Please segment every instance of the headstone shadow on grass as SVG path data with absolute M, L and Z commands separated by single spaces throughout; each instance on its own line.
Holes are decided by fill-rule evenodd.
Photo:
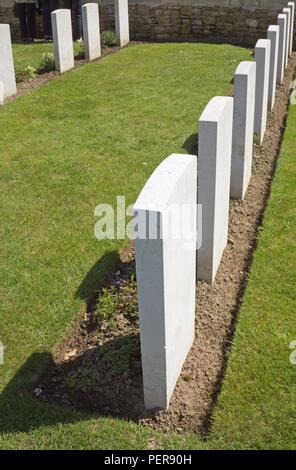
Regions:
M 93 297 L 95 296 L 101 283 L 105 280 L 107 276 L 112 274 L 117 266 L 120 262 L 120 257 L 118 251 L 112 251 L 102 256 L 90 269 L 85 276 L 76 291 L 75 297 L 87 302 L 91 302 Z
M 198 155 L 198 133 L 193 133 L 195 134 L 190 135 L 185 141 L 182 146 L 182 149 L 186 150 L 189 154 L 196 155 Z
M 42 393 L 39 399 L 57 403 L 63 406 L 90 413 L 94 416 L 108 416 L 137 421 L 142 417 L 149 416 L 144 407 L 142 377 L 140 347 L 140 339 L 139 334 L 128 334 L 116 336 L 99 346 L 86 349 L 71 360 L 60 363 L 52 364 L 50 368 L 46 370 L 40 380 L 40 386 Z
M 26 432 L 39 427 L 47 425 L 49 426 L 54 425 L 60 422 L 69 423 L 81 419 L 73 411 L 65 409 L 55 405 L 47 405 L 43 402 L 37 399 L 34 393 L 36 387 L 35 382 L 38 374 L 41 368 L 47 368 L 53 362 L 52 356 L 49 352 L 33 353 L 18 371 L 5 388 L 0 395 L 0 434 L 15 432 Z
M 71 423 L 87 419 L 110 416 L 135 421 L 152 415 L 144 410 L 142 378 L 140 356 L 140 340 L 139 335 L 127 335 L 116 337 L 100 346 L 86 351 L 69 362 L 57 363 L 53 360 L 52 354 L 48 352 L 32 354 L 0 394 L 0 433 L 27 432 L 43 426 L 51 426 L 61 423 Z
M 89 328 L 93 339 L 92 343 L 80 348 L 80 352 L 74 357 L 68 360 L 57 363 L 50 352 L 36 352 L 31 355 L 6 386 L 0 394 L 0 433 L 19 432 L 24 432 L 46 425 L 50 426 L 60 423 L 69 423 L 95 417 L 108 416 L 131 419 L 136 421 L 146 414 L 144 407 L 140 350 L 140 339 L 137 325 L 131 327 L 131 322 L 126 329 L 113 333 L 117 330 L 104 332 L 106 337 L 101 345 L 95 341 L 98 329 Z M 101 258 L 91 268 L 82 281 L 75 295 L 88 303 L 95 302 L 98 291 L 108 275 L 112 278 L 118 265 L 122 266 L 118 252 L 112 251 Z M 134 271 L 134 261 L 124 263 L 126 271 Z M 74 328 L 73 332 L 74 336 L 79 328 Z

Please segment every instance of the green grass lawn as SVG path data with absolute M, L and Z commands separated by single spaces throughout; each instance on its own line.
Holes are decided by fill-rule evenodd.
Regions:
M 295 157 L 296 141 L 296 105 L 290 107 L 288 122 L 277 170 L 268 207 L 266 212 L 263 229 L 259 239 L 259 244 L 251 271 L 249 281 L 240 315 L 234 343 L 223 389 L 215 415 L 215 423 L 211 439 L 219 447 L 272 449 L 277 448 L 296 449 L 296 430 L 295 426 L 296 414 L 296 365 L 291 365 L 289 358 L 291 351 L 288 346 L 296 339 L 295 315 L 296 311 L 296 241 L 295 237 L 296 215 L 296 161 Z
M 44 42 L 40 41 L 35 43 L 30 44 L 26 44 L 18 43 L 13 44 L 13 50 L 14 62 L 16 73 L 23 71 L 27 66 L 32 66 L 37 69 L 40 67 L 40 62 L 42 58 L 43 53 L 54 53 L 53 43 Z M 75 54 L 80 50 L 80 45 L 74 42 L 73 45 Z
M 206 442 L 193 435 L 160 434 L 132 423 L 73 411 L 39 401 L 32 397 L 32 387 L 51 354 L 51 350 L 77 318 L 84 302 L 115 262 L 122 242 L 96 240 L 93 235 L 94 209 L 98 203 L 114 203 L 117 194 L 127 195 L 127 204 L 134 201 L 143 185 L 156 166 L 172 152 L 184 152 L 196 131 L 198 117 L 211 97 L 230 93 L 232 75 L 239 62 L 251 58 L 250 51 L 226 45 L 186 44 L 167 45 L 163 44 L 132 47 L 64 75 L 2 108 L 0 114 L 2 156 L 0 161 L 1 205 L 0 338 L 5 345 L 5 364 L 0 366 L 0 448 L 70 448 L 132 449 L 147 448 L 151 438 L 162 448 L 255 447 L 277 447 L 281 444 L 292 447 L 296 437 L 291 425 L 294 413 L 292 399 L 296 370 L 289 363 L 289 343 L 293 338 L 292 310 L 296 302 L 292 295 L 293 275 L 293 227 L 295 223 L 293 153 L 296 110 L 291 109 L 289 126 L 272 196 L 239 323 L 226 380 L 216 413 L 212 434 Z

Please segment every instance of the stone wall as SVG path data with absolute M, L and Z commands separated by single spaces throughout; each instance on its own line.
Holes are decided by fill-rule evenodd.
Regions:
M 9 0 L 0 0 L 0 23 L 2 24 L 6 24 L 6 23 L 10 24 L 11 28 L 11 32 L 13 37 L 18 37 L 19 32 L 18 29 L 18 21 L 13 14 L 13 10 L 12 5 L 13 5 L 13 1 Z
M 267 30 L 270 24 L 276 24 L 278 14 L 287 4 L 289 0 L 172 0 L 129 0 L 131 38 L 137 40 L 160 41 L 189 41 L 200 40 L 212 42 L 230 42 L 254 47 L 256 40 L 261 37 L 266 38 Z
M 10 24 L 12 37 L 14 39 L 18 39 L 20 38 L 18 17 L 17 19 L 14 14 L 13 4 L 14 6 L 14 0 L 0 0 L 0 24 L 5 23 Z M 83 3 L 87 3 L 91 2 L 100 4 L 100 17 L 101 31 L 110 29 L 115 30 L 115 23 L 113 1 L 111 4 L 107 2 L 96 0 L 83 0 Z M 42 16 L 38 12 L 36 16 L 37 32 L 37 36 L 42 38 Z M 60 0 L 60 7 L 62 8 L 67 5 L 67 0 Z M 74 21 L 73 26 L 74 28 Z
M 250 46 L 254 46 L 257 39 L 266 37 L 266 32 L 269 25 L 276 23 L 277 16 L 283 7 L 287 5 L 288 0 L 162 0 L 129 0 L 130 30 L 132 40 L 149 41 L 193 41 L 200 40 L 212 42 L 228 42 Z M 13 37 L 18 39 L 18 20 L 13 15 L 13 0 L 0 0 L 0 23 L 11 23 Z M 114 13 L 113 0 L 93 0 L 100 4 L 101 30 L 114 29 Z M 38 17 L 39 31 L 41 22 Z M 59 2 L 63 6 L 63 0 Z

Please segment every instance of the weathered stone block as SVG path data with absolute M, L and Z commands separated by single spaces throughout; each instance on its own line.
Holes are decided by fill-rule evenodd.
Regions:
M 94 3 L 89 3 L 82 6 L 83 29 L 83 33 L 85 52 L 85 58 L 88 60 L 93 60 L 101 56 L 100 26 L 99 21 L 99 9 L 98 4 Z
M 196 205 L 197 183 L 197 160 L 196 156 L 174 154 L 163 161 L 148 180 L 134 206 L 135 214 L 141 223 L 146 222 L 146 226 L 141 229 L 135 243 L 136 249 L 136 266 L 139 302 L 141 345 L 142 364 L 145 408 L 150 409 L 159 408 L 164 409 L 168 408 L 169 402 L 184 362 L 194 340 L 196 273 Z M 180 236 L 173 236 L 176 231 L 177 218 L 171 216 L 173 207 L 180 208 L 187 206 L 187 217 L 191 222 L 192 232 L 188 233 L 188 227 L 181 226 Z
M 3 84 L 0 80 L 0 105 L 3 105 L 4 103 L 4 89 Z
M 51 14 L 53 35 L 54 48 L 55 54 L 55 63 L 56 69 L 61 73 L 63 73 L 73 68 L 74 68 L 74 62 L 73 39 L 72 34 L 71 11 L 67 9 L 54 10 Z
M 3 85 L 3 93 L 4 99 L 17 93 L 15 76 L 14 65 L 12 50 L 10 30 L 10 26 L 7 24 L 0 24 L 0 80 Z
M 286 39 L 287 17 L 287 16 L 283 14 L 279 14 L 281 15 L 278 15 L 278 24 L 280 32 L 279 33 L 279 43 L 278 56 L 277 77 L 277 83 L 281 84 L 283 83 L 285 64 Z
M 232 142 L 233 98 L 227 97 L 214 97 L 208 104 L 200 117 L 199 124 L 198 187 L 198 202 L 202 207 L 201 221 L 198 220 L 198 227 L 202 227 L 197 258 L 197 278 L 212 284 L 213 282 L 223 254 L 224 249 L 227 243 L 230 184 Z
M 275 102 L 276 84 L 277 69 L 278 61 L 279 34 L 280 33 L 278 25 L 271 25 L 268 30 L 267 37 L 271 42 L 270 63 L 269 81 L 268 104 L 268 109 L 272 111 Z
M 129 28 L 129 21 L 128 4 L 128 0 L 115 0 L 115 13 L 116 33 L 117 37 L 118 45 L 122 47 L 126 45 L 130 41 Z
M 256 69 L 256 83 L 255 106 L 254 132 L 258 135 L 260 143 L 261 144 L 263 140 L 266 129 L 267 122 L 268 100 L 269 81 L 270 61 L 270 52 L 271 44 L 269 39 L 264 40 L 262 39 L 257 42 L 255 49 Z
M 288 65 L 289 56 L 290 50 L 290 37 L 291 17 L 291 9 L 289 8 L 284 8 L 283 10 L 283 14 L 286 15 L 287 20 L 286 23 L 286 37 L 285 56 L 285 67 L 289 66 Z
M 254 116 L 255 106 L 256 62 L 242 62 L 238 67 L 235 73 L 234 80 L 234 101 L 233 124 L 232 154 L 231 167 L 231 171 L 230 194 L 232 198 L 239 199 L 243 199 L 245 195 L 251 176 L 252 165 L 253 145 Z
M 291 11 L 291 15 L 290 32 L 290 40 L 289 49 L 289 53 L 291 56 L 293 49 L 294 30 L 295 9 L 295 2 L 289 2 L 288 5 Z

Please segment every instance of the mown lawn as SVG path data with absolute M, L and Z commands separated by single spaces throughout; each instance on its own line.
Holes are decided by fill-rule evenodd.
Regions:
M 251 58 L 251 51 L 224 45 L 186 44 L 168 45 L 162 44 L 127 48 L 96 63 L 90 64 L 58 78 L 2 108 L 0 114 L 2 156 L 0 162 L 1 194 L 1 260 L 0 283 L 1 288 L 0 338 L 5 345 L 5 364 L 0 366 L 0 448 L 70 448 L 132 449 L 147 448 L 151 439 L 161 448 L 256 447 L 264 446 L 277 447 L 283 442 L 292 447 L 295 440 L 292 427 L 293 409 L 292 397 L 296 370 L 289 363 L 289 341 L 293 339 L 292 307 L 295 311 L 295 299 L 292 295 L 293 275 L 293 227 L 295 219 L 292 161 L 296 112 L 291 109 L 289 126 L 271 201 L 240 320 L 226 380 L 216 413 L 212 436 L 205 442 L 192 435 L 164 435 L 121 420 L 79 413 L 36 400 L 32 395 L 32 387 L 49 357 L 53 348 L 77 318 L 84 302 L 117 259 L 117 252 L 123 242 L 96 240 L 93 235 L 94 209 L 98 203 L 114 203 L 117 194 L 127 195 L 127 203 L 134 201 L 143 184 L 160 161 L 172 152 L 188 151 L 200 113 L 211 97 L 229 93 L 233 74 L 239 62 Z
M 40 64 L 42 57 L 44 53 L 54 53 L 53 43 L 44 42 L 40 41 L 35 43 L 29 44 L 25 44 L 17 43 L 13 44 L 13 50 L 14 62 L 16 73 L 23 71 L 27 66 L 32 66 L 37 69 L 40 68 Z M 80 45 L 74 42 L 73 45 L 75 54 L 80 51 Z
M 289 357 L 291 352 L 290 343 L 296 339 L 296 326 L 295 322 L 296 306 L 296 241 L 295 237 L 296 217 L 296 162 L 295 158 L 296 140 L 296 105 L 290 107 L 287 127 L 272 191 L 249 280 L 244 302 L 240 314 L 230 361 L 223 389 L 215 415 L 215 423 L 211 439 L 218 447 L 273 449 L 277 448 L 296 449 L 296 365 L 290 364 Z

